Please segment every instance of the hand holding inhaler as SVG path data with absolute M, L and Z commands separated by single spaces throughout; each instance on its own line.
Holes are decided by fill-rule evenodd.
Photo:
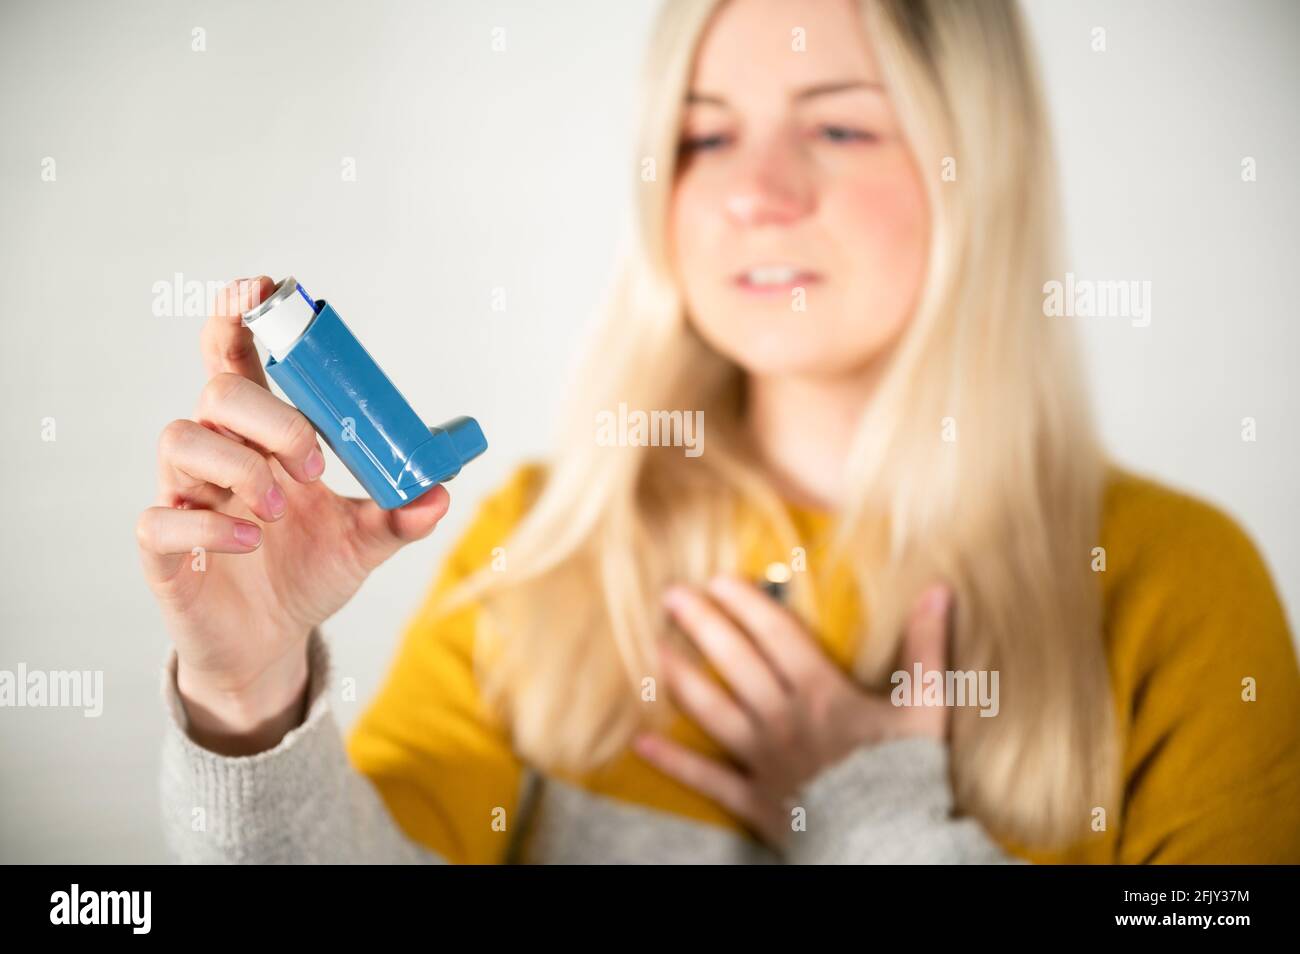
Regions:
M 235 281 L 220 293 L 200 339 L 208 378 L 193 419 L 175 419 L 162 430 L 158 453 L 159 490 L 155 503 L 139 516 L 137 531 L 145 577 L 159 602 L 177 653 L 176 678 L 192 739 L 222 754 L 249 754 L 271 748 L 302 719 L 308 670 L 306 648 L 309 633 L 344 606 L 371 572 L 405 544 L 427 536 L 447 510 L 450 497 L 438 481 L 450 478 L 486 445 L 470 418 L 427 429 L 324 300 L 308 312 L 306 326 L 290 341 L 275 335 L 282 324 L 270 307 L 250 319 L 275 318 L 256 339 L 243 318 L 271 300 L 278 287 L 267 277 Z M 374 499 L 339 496 L 319 480 L 326 460 L 316 428 Z M 271 355 L 266 368 L 301 410 L 271 394 L 254 342 L 260 340 Z
M 271 355 L 265 369 L 314 426 L 374 500 L 387 510 L 409 502 L 435 485 L 455 477 L 462 465 L 485 451 L 487 443 L 475 419 L 462 416 L 428 429 L 326 301 L 314 301 L 292 276 L 282 280 L 268 298 L 243 314 L 242 321 Z

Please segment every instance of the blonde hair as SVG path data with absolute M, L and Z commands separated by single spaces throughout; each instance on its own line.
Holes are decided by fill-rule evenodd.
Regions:
M 955 594 L 951 667 L 1000 671 L 1000 716 L 982 720 L 972 708 L 953 710 L 951 770 L 957 806 L 999 835 L 1028 844 L 1057 844 L 1084 832 L 1093 808 L 1110 804 L 1116 772 L 1114 715 L 1101 631 L 1100 592 L 1088 561 L 1097 542 L 1106 463 L 1094 430 L 1069 328 L 1042 315 L 1042 283 L 1059 272 L 1054 163 L 1045 111 L 1018 11 L 1011 2 L 861 0 L 860 9 L 897 112 L 929 192 L 932 226 L 928 275 L 910 323 L 891 354 L 850 454 L 851 498 L 837 515 L 834 552 L 850 566 L 873 637 L 859 640 L 854 673 L 867 688 L 887 687 L 908 606 L 928 583 L 945 579 Z M 736 567 L 735 521 L 739 507 L 758 514 L 783 542 L 799 544 L 788 513 L 749 453 L 741 431 L 743 372 L 704 344 L 689 324 L 668 257 L 667 222 L 682 104 L 695 50 L 718 0 L 670 0 L 662 10 L 646 61 L 638 157 L 654 157 L 659 175 L 638 183 L 638 232 L 610 294 L 605 321 L 581 369 L 546 485 L 509 540 L 510 574 L 478 573 L 453 595 L 449 605 L 480 601 L 480 671 L 486 698 L 510 727 L 516 751 L 538 768 L 581 772 L 618 756 L 636 730 L 663 716 L 640 700 L 641 680 L 656 671 L 653 644 L 665 633 L 658 597 L 670 581 L 704 582 L 713 572 Z M 622 402 L 633 408 L 702 408 L 709 425 L 708 451 L 697 459 L 656 447 L 601 447 L 594 438 L 595 415 Z M 796 574 L 794 604 L 815 620 L 812 596 Z M 961 423 L 958 441 L 938 439 L 944 418 Z M 937 173 L 948 156 L 958 164 L 956 181 L 941 181 Z

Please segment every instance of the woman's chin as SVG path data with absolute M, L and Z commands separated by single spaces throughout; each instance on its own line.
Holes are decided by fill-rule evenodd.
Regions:
M 871 363 L 888 345 L 877 332 L 853 335 L 858 329 L 847 329 L 835 322 L 826 322 L 809 315 L 788 316 L 779 322 L 764 316 L 751 313 L 744 315 L 715 316 L 715 321 L 703 322 L 693 315 L 691 321 L 699 336 L 716 352 L 738 366 L 748 374 L 758 376 L 841 377 Z
M 830 346 L 819 347 L 812 344 L 804 337 L 784 343 L 758 347 L 748 346 L 733 350 L 727 356 L 749 375 L 763 378 L 794 377 L 809 379 L 840 377 L 863 365 L 863 359 Z

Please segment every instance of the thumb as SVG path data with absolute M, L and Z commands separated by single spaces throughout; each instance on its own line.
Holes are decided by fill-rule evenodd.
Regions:
M 911 668 L 920 663 L 924 679 L 930 672 L 943 672 L 947 670 L 949 645 L 948 624 L 952 599 L 950 590 L 945 584 L 937 584 L 927 589 L 918 600 L 908 621 L 901 650 L 903 666 Z M 928 735 L 941 740 L 947 738 L 950 722 L 949 711 L 946 702 L 942 706 L 907 710 L 911 734 Z
M 926 589 L 918 599 L 909 618 L 901 650 L 904 664 L 910 666 L 915 663 L 920 662 L 924 671 L 946 670 L 948 665 L 949 647 L 948 627 L 952 597 L 951 590 L 946 584 L 940 583 Z
M 449 494 L 443 485 L 438 485 L 410 503 L 391 510 L 384 510 L 371 499 L 353 499 L 355 524 L 360 538 L 358 544 L 366 566 L 372 569 L 384 562 L 403 546 L 429 535 L 448 510 L 450 502 Z

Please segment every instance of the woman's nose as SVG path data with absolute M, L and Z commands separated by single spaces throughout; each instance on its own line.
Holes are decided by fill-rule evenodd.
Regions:
M 795 143 L 771 142 L 750 156 L 737 168 L 725 198 L 726 213 L 735 224 L 742 226 L 778 225 L 792 223 L 810 214 L 815 207 L 815 193 L 803 160 Z

